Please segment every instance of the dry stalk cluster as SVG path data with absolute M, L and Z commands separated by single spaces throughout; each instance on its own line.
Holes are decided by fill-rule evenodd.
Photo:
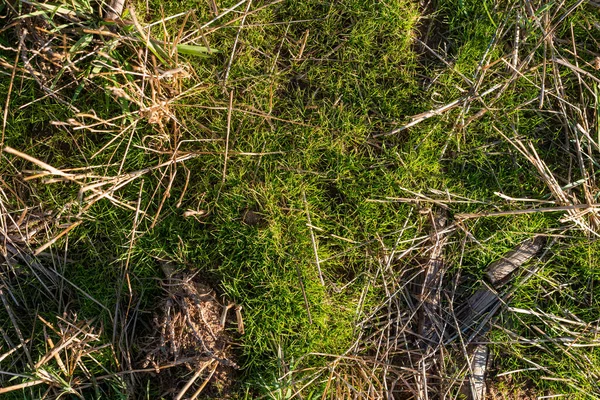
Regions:
M 361 352 L 375 354 L 376 364 L 381 366 L 382 382 L 386 383 L 381 393 L 394 398 L 428 399 L 465 397 L 477 400 L 486 398 L 488 392 L 486 386 L 490 378 L 487 372 L 490 362 L 486 335 L 515 290 L 510 285 L 506 285 L 517 270 L 541 251 L 546 241 L 544 237 L 539 236 L 524 242 L 498 260 L 487 267 L 485 281 L 480 284 L 481 288 L 473 293 L 469 292 L 465 283 L 456 272 L 450 272 L 450 266 L 445 261 L 444 248 L 454 227 L 445 227 L 445 219 L 433 216 L 431 239 L 421 250 L 419 258 L 411 260 L 410 253 L 405 252 L 392 264 L 384 284 L 390 288 L 386 303 L 379 309 L 379 317 L 372 320 L 381 322 L 375 325 L 367 319 L 364 328 L 368 338 Z M 422 260 L 423 254 L 430 256 Z M 415 261 L 419 263 L 413 267 Z
M 104 2 L 62 1 L 55 3 L 44 1 L 20 1 L 9 5 L 7 29 L 14 37 L 16 45 L 5 49 L 14 51 L 17 57 L 13 66 L 4 62 L 3 67 L 12 72 L 16 70 L 18 78 L 35 80 L 47 97 L 52 97 L 75 112 L 75 118 L 65 122 L 75 128 L 98 132 L 98 127 L 102 126 L 108 129 L 101 132 L 115 132 L 121 120 L 138 121 L 142 119 L 162 127 L 173 117 L 168 104 L 181 93 L 182 78 L 188 78 L 187 66 L 178 59 L 178 38 L 156 39 L 152 37 L 151 26 L 141 26 L 133 9 L 127 11 L 127 20 L 117 17 L 112 7 L 102 19 Z M 80 110 L 75 106 L 77 98 L 90 91 L 110 95 L 122 106 L 123 114 L 105 121 L 93 111 Z M 198 47 L 199 54 L 203 51 L 204 47 Z M 80 121 L 90 121 L 87 125 Z
M 4 203 L 0 199 L 0 238 L 1 244 L 0 248 L 4 259 L 2 263 L 12 268 L 16 263 L 29 259 L 29 256 L 31 247 L 44 240 L 46 235 L 55 225 L 55 217 L 52 213 L 34 209 L 30 209 L 26 207 L 17 213 L 7 210 Z
M 56 258 L 54 254 L 42 253 L 40 258 L 33 254 L 35 246 L 46 242 L 56 228 L 60 229 L 61 216 L 26 206 L 24 200 L 15 192 L 5 191 L 5 187 L 0 187 L 0 248 L 2 258 L 0 262 L 0 299 L 2 303 L 0 330 L 0 396 L 17 390 L 39 399 L 57 399 L 69 395 L 84 399 L 88 393 L 100 390 L 103 386 L 124 387 L 123 383 L 110 366 L 119 366 L 111 345 L 102 340 L 102 325 L 93 321 L 80 321 L 75 313 L 57 311 L 66 308 L 60 305 L 70 301 L 69 290 L 62 275 L 55 269 Z M 35 286 L 36 292 L 32 299 L 31 292 Z M 42 317 L 41 313 L 53 315 Z M 18 204 L 21 208 L 15 210 Z
M 119 18 L 114 13 L 123 9 L 122 0 L 108 4 L 75 0 L 54 2 L 40 1 L 20 1 L 8 4 L 7 24 L 2 30 L 14 37 L 15 46 L 2 49 L 15 54 L 13 65 L 4 60 L 0 66 L 11 76 L 11 87 L 20 80 L 34 80 L 44 93 L 41 97 L 20 107 L 24 109 L 49 97 L 71 109 L 71 118 L 52 122 L 54 126 L 76 136 L 82 131 L 107 139 L 96 152 L 86 159 L 87 166 L 79 168 L 55 168 L 16 149 L 6 148 L 7 152 L 33 163 L 42 170 L 26 171 L 28 180 L 42 178 L 45 183 L 69 182 L 80 186 L 79 197 L 72 207 L 74 216 L 80 217 L 99 200 L 108 200 L 115 206 L 137 211 L 139 216 L 155 224 L 166 200 L 169 196 L 180 164 L 201 154 L 182 150 L 182 145 L 188 145 L 200 139 L 186 128 L 175 114 L 176 102 L 198 90 L 193 70 L 178 54 L 203 57 L 214 51 L 207 46 L 194 45 L 195 37 L 183 42 L 184 27 L 197 23 L 191 11 L 174 16 L 162 18 L 159 22 L 141 25 L 133 8 L 127 8 Z M 161 180 L 144 209 L 139 209 L 139 200 L 123 194 L 125 187 L 147 175 L 157 176 Z M 155 160 L 150 166 L 139 170 L 126 172 L 129 158 L 134 149 L 152 155 Z M 88 104 L 92 94 L 110 98 L 112 105 L 107 111 L 96 104 L 88 105 L 89 109 L 78 109 L 79 104 Z M 181 30 L 169 36 L 166 24 L 173 19 L 181 21 Z M 82 221 L 77 221 L 61 233 L 66 234 Z M 10 91 L 5 110 L 5 123 L 10 99 Z M 156 38 L 156 31 L 162 31 L 163 39 Z M 155 215 L 146 215 L 150 208 Z M 101 158 L 97 166 L 92 163 Z
M 46 211 L 36 207 L 28 207 L 25 200 L 3 182 L 0 186 L 0 286 L 13 302 L 20 307 L 27 303 L 29 299 L 23 294 L 22 286 L 29 287 L 34 283 L 38 285 L 42 294 L 50 299 L 55 299 L 57 290 L 60 285 L 60 275 L 55 269 L 47 268 L 35 254 L 33 249 L 43 243 L 47 243 L 49 238 L 56 231 L 64 228 L 62 215 Z M 40 252 L 40 255 L 47 259 L 52 258 L 52 254 Z
M 24 390 L 36 398 L 45 399 L 58 399 L 70 395 L 80 399 L 85 399 L 87 394 L 99 391 L 104 384 L 123 387 L 120 377 L 106 367 L 113 363 L 118 364 L 111 345 L 103 343 L 101 339 L 102 331 L 91 321 L 79 321 L 76 314 L 68 314 L 58 318 L 56 322 L 52 323 L 38 315 L 38 322 L 30 336 L 24 336 L 15 319 L 11 318 L 15 325 L 11 335 L 2 331 L 4 340 L 0 348 L 0 361 L 3 366 L 0 376 L 0 394 Z M 0 288 L 0 297 L 8 310 L 8 300 Z M 13 383 L 15 377 L 21 378 L 22 382 L 17 384 Z

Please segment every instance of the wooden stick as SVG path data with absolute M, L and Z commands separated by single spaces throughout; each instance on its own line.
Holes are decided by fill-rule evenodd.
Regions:
M 486 275 L 491 283 L 497 288 L 501 286 L 506 282 L 506 278 L 515 270 L 522 266 L 526 262 L 536 255 L 543 247 L 546 241 L 545 236 L 538 236 L 536 237 L 525 241 L 520 244 L 513 250 L 509 252 L 500 259 L 489 265 L 486 272 Z
M 112 0 L 107 6 L 106 14 L 105 19 L 111 21 L 117 20 L 120 19 L 122 13 L 124 8 L 125 0 Z
M 471 395 L 473 400 L 481 400 L 485 399 L 486 389 L 486 385 L 485 378 L 489 356 L 489 351 L 487 345 L 479 344 L 475 350 L 473 356 L 472 367 L 473 365 L 471 380 Z

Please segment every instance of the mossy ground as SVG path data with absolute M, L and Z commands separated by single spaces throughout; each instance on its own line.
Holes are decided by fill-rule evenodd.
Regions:
M 57 253 L 67 252 L 68 262 L 61 267 L 63 275 L 103 306 L 80 294 L 74 307 L 82 318 L 98 317 L 106 323 L 108 341 L 111 335 L 110 316 L 123 289 L 122 270 L 127 263 L 135 302 L 139 304 L 140 318 L 147 318 L 161 294 L 158 280 L 162 275 L 157 259 L 171 259 L 206 277 L 226 297 L 242 305 L 246 332 L 238 339 L 241 370 L 238 395 L 252 397 L 276 392 L 283 363 L 305 368 L 319 364 L 304 365 L 295 361 L 310 353 L 341 354 L 353 344 L 359 302 L 365 310 L 375 306 L 381 294 L 373 290 L 360 300 L 383 245 L 392 248 L 407 218 L 413 227 L 402 232 L 404 239 L 426 232 L 425 223 L 410 203 L 372 202 L 390 197 L 414 197 L 413 192 L 431 194 L 432 188 L 471 200 L 451 205 L 451 214 L 517 207 L 496 197 L 495 192 L 519 198 L 548 199 L 548 190 L 535 171 L 494 128 L 510 128 L 536 142 L 540 156 L 558 172 L 568 170 L 556 119 L 521 106 L 539 94 L 536 86 L 523 79 L 511 85 L 483 117 L 458 130 L 459 108 L 394 135 L 379 137 L 407 122 L 409 117 L 446 104 L 464 94 L 465 81 L 456 71 L 473 80 L 505 14 L 490 1 L 439 1 L 430 19 L 436 20 L 452 69 L 422 51 L 413 39 L 428 26 L 417 3 L 407 0 L 372 2 L 354 0 L 337 2 L 310 1 L 266 3 L 254 2 L 238 37 L 239 22 L 227 23 L 241 14 L 234 12 L 213 25 L 216 29 L 207 36 L 211 47 L 220 52 L 204 59 L 188 59 L 201 86 L 171 106 L 182 125 L 180 150 L 207 152 L 180 165 L 155 227 L 150 219 L 141 219 L 132 242 L 135 213 L 102 200 L 85 213 L 84 223 L 56 245 Z M 12 90 L 4 143 L 60 169 L 123 162 L 122 170 L 131 171 L 157 164 L 170 156 L 146 151 L 150 139 L 170 144 L 173 138 L 160 139 L 150 125 L 141 125 L 129 142 L 118 139 L 92 158 L 114 135 L 70 130 L 51 123 L 73 117 L 68 109 L 48 98 L 19 109 L 41 95 L 34 81 L 18 78 Z M 597 244 L 574 232 L 549 258 L 539 276 L 517 289 L 513 306 L 559 313 L 565 309 L 587 323 L 597 319 L 598 301 Z M 458 240 L 449 247 L 448 261 L 475 285 L 487 265 L 525 238 L 561 228 L 560 213 L 532 214 L 470 220 L 466 226 L 476 240 Z M 566 380 L 537 380 L 544 369 L 519 373 L 518 381 L 535 380 L 538 393 L 599 393 L 585 377 L 578 380 L 578 361 L 562 352 L 497 344 L 499 369 L 523 369 L 523 357 L 533 359 Z M 76 200 L 78 188 L 66 183 L 44 184 L 33 180 L 24 196 L 29 204 L 41 204 L 45 209 L 59 210 Z M 167 188 L 162 171 L 154 171 L 124 188 L 123 193 L 153 214 Z M 195 8 L 197 21 L 211 20 L 210 7 L 205 1 L 165 2 L 137 3 L 138 12 L 147 22 Z M 109 95 L 94 87 L 74 102 L 83 111 L 93 110 L 106 118 L 122 111 Z M 4 153 L 2 168 L 3 180 L 12 186 L 23 179 L 18 173 L 32 165 Z M 310 231 L 314 232 L 325 285 L 321 285 Z M 594 16 L 584 8 L 570 16 L 575 25 Z M 169 35 L 175 35 L 182 18 L 164 24 Z M 186 209 L 206 211 L 206 215 L 196 219 L 182 216 Z M 492 46 L 489 56 L 493 60 L 505 54 L 503 46 Z M 527 336 L 527 325 L 512 321 L 511 329 Z M 558 295 L 549 295 L 548 281 L 563 285 Z M 0 91 L 6 97 L 11 79 L 3 74 Z M 13 38 L 4 32 L 0 43 L 9 47 Z M 224 174 L 227 125 L 229 129 L 227 168 Z M 586 349 L 591 360 L 599 360 L 598 350 Z M 581 30 L 576 40 L 595 43 Z M 101 168 L 103 173 L 114 174 L 119 165 Z M 230 69 L 226 72 L 234 42 L 236 49 Z M 500 76 L 490 76 L 485 84 L 491 86 Z M 249 210 L 257 216 L 256 222 L 245 218 Z M 222 11 L 236 2 L 218 3 Z M 157 395 L 150 381 L 147 396 Z M 10 330 L 10 322 L 3 319 L 2 327 Z M 510 340 L 498 332 L 499 342 Z M 323 389 L 315 382 L 316 396 Z M 227 110 L 231 92 L 233 109 Z M 157 25 L 155 35 L 165 34 Z M 23 397 L 37 392 L 26 389 Z M 14 54 L 2 52 L 3 60 Z

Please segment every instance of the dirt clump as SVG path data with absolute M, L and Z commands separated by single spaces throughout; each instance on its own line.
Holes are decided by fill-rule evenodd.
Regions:
M 184 272 L 175 272 L 171 265 L 165 264 L 163 269 L 168 278 L 162 282 L 167 294 L 157 308 L 152 323 L 153 334 L 146 338 L 144 348 L 145 357 L 142 363 L 143 368 L 153 367 L 162 396 L 171 397 L 175 399 L 195 398 L 200 394 L 217 398 L 226 398 L 235 381 L 237 366 L 232 348 L 233 336 L 226 328 L 227 317 L 232 313 L 226 312 L 233 307 L 231 303 L 226 306 L 218 299 L 213 289 L 200 281 L 197 275 Z

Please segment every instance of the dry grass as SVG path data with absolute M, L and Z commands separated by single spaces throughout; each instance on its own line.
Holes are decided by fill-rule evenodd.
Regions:
M 61 317 L 56 317 L 56 323 L 51 323 L 39 315 L 32 331 L 26 336 L 22 329 L 23 315 L 16 316 L 9 290 L 0 289 L 0 297 L 13 326 L 10 334 L 2 330 L 4 342 L 1 348 L 3 352 L 0 356 L 4 366 L 0 378 L 0 395 L 25 389 L 36 398 L 45 399 L 58 399 L 70 394 L 84 400 L 89 390 L 96 391 L 106 385 L 122 387 L 123 383 L 111 364 L 119 365 L 113 346 L 102 341 L 102 329 L 93 321 L 79 321 L 76 314 L 66 314 Z M 19 377 L 22 382 L 17 384 L 10 382 Z M 16 344 L 11 337 L 15 335 L 17 339 Z
M 127 9 L 122 18 L 111 17 L 103 23 L 98 17 L 104 13 L 100 4 L 93 6 L 86 2 L 61 3 L 57 8 L 48 3 L 32 1 L 8 6 L 7 27 L 20 45 L 5 49 L 14 52 L 25 67 L 4 66 L 12 72 L 11 83 L 16 79 L 33 79 L 46 95 L 20 107 L 26 108 L 41 100 L 49 97 L 69 108 L 73 116 L 63 121 L 53 121 L 53 124 L 75 133 L 105 134 L 113 137 L 88 158 L 86 167 L 72 170 L 57 169 L 17 150 L 7 148 L 7 152 L 21 157 L 40 167 L 42 171 L 28 171 L 28 179 L 43 179 L 45 183 L 71 182 L 80 186 L 79 198 L 80 208 L 74 217 L 81 218 L 98 200 L 107 199 L 117 206 L 135 211 L 138 198 L 123 198 L 118 194 L 138 179 L 150 173 L 158 173 L 164 181 L 165 190 L 161 193 L 155 192 L 149 203 L 156 207 L 155 215 L 147 215 L 145 210 L 141 210 L 141 218 L 148 219 L 155 225 L 175 179 L 180 163 L 206 153 L 196 153 L 181 149 L 195 140 L 182 141 L 184 136 L 197 137 L 189 132 L 177 117 L 177 103 L 195 93 L 201 86 L 190 65 L 179 54 L 202 57 L 214 52 L 208 47 L 183 43 L 183 28 L 194 23 L 191 12 L 163 19 L 156 23 L 142 25 L 133 9 Z M 101 96 L 109 96 L 121 112 L 97 109 L 79 110 L 73 104 L 86 93 L 97 93 Z M 158 159 L 158 163 L 140 170 L 125 172 L 134 146 Z M 175 18 L 180 20 L 182 29 L 170 36 L 165 24 Z M 158 26 L 166 36 L 160 39 L 153 37 Z M 141 145 L 132 139 L 140 134 L 144 135 Z M 94 164 L 94 160 L 102 158 L 105 162 Z M 5 115 L 10 101 L 10 93 L 5 110 Z M 115 11 L 109 8 L 108 13 L 112 15 Z

